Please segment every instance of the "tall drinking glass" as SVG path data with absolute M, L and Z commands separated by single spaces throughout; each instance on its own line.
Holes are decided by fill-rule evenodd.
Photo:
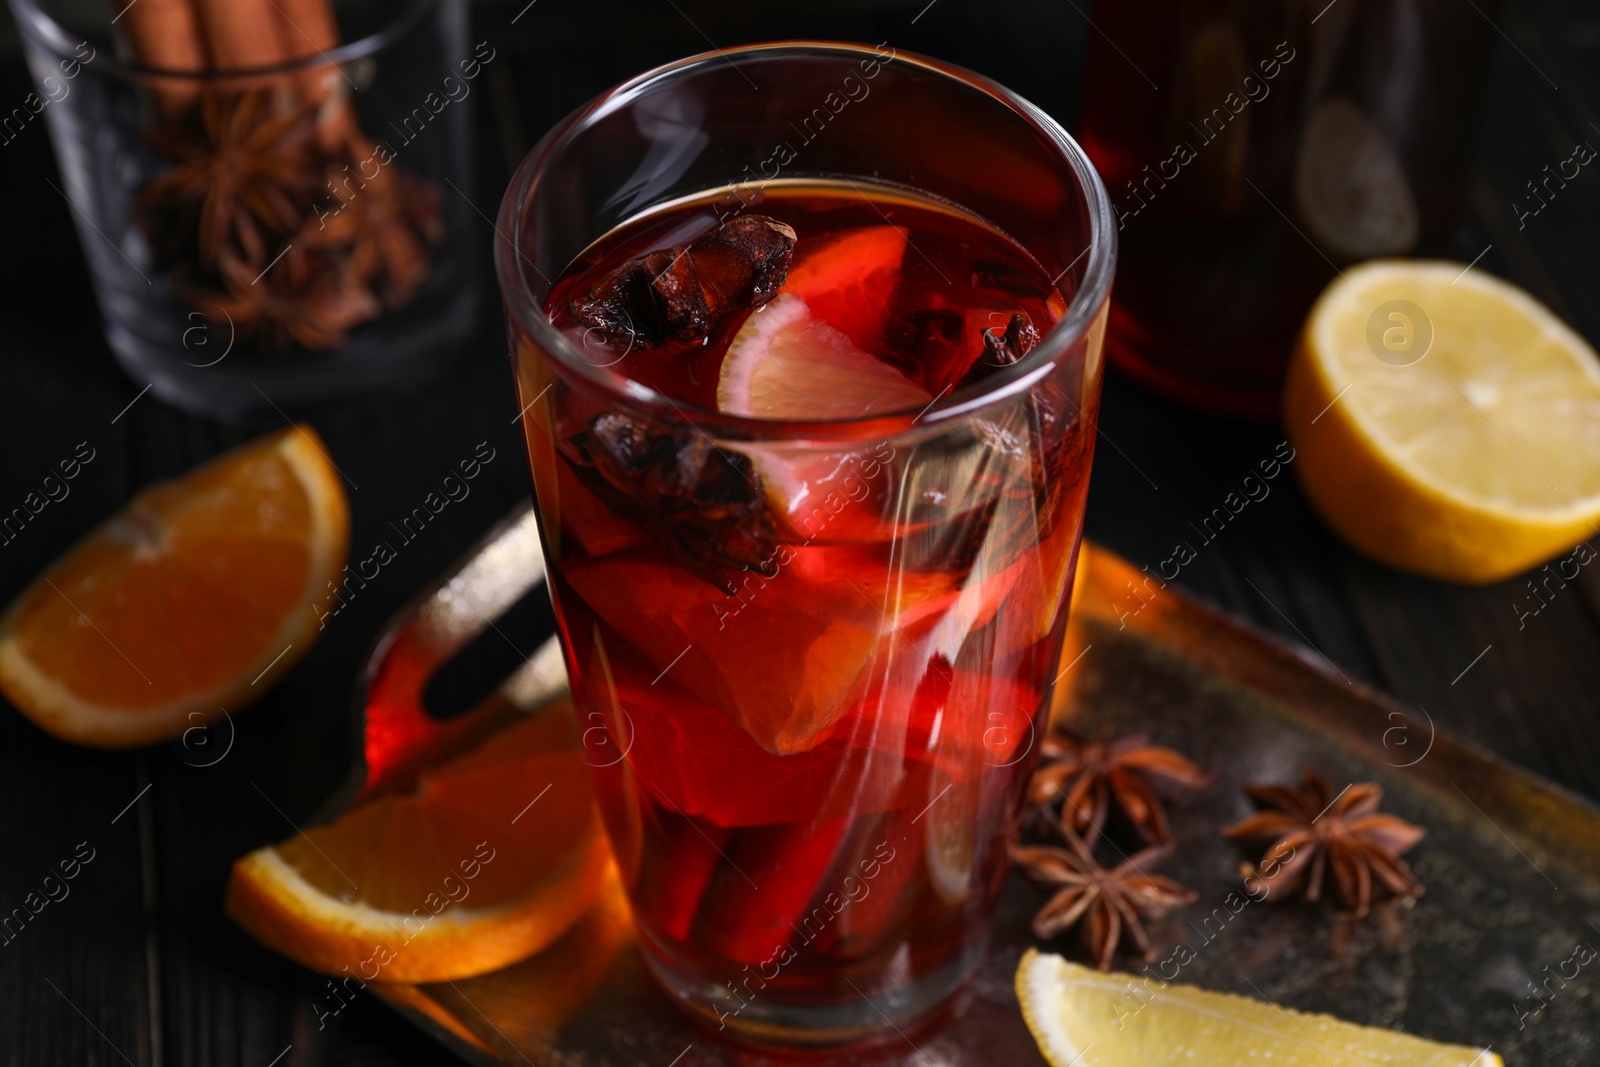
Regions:
M 1115 254 L 1112 214 L 1102 184 L 1077 144 L 1037 108 L 989 81 L 933 60 L 856 46 L 786 42 L 687 58 L 627 82 L 566 118 L 528 155 L 501 205 L 497 260 L 551 586 L 572 686 L 612 845 L 629 894 L 644 956 L 669 995 L 713 1027 L 757 1043 L 826 1045 L 865 1039 L 928 1013 L 969 977 L 983 950 L 1056 676 L 1080 534 L 1101 384 L 1101 353 Z M 642 351 L 603 343 L 567 322 L 566 299 L 625 253 L 678 245 L 736 218 L 786 221 L 800 237 L 784 292 L 744 321 L 775 324 L 804 284 L 840 323 L 840 295 L 817 282 L 831 271 L 870 287 L 873 257 L 893 256 L 899 281 L 878 300 L 855 296 L 857 310 L 888 316 L 875 345 L 834 340 L 868 379 L 906 390 L 903 407 L 832 419 L 757 418 L 728 410 L 729 372 L 720 340 Z M 1030 309 L 1038 343 L 1014 362 L 1000 335 L 1014 308 Z M 809 404 L 860 386 L 849 371 L 813 383 Z

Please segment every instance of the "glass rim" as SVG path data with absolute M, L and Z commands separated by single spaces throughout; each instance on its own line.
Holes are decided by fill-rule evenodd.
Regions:
M 380 52 L 405 32 L 430 8 L 438 7 L 445 0 L 413 0 L 399 11 L 388 16 L 381 27 L 371 33 L 328 50 L 266 66 L 188 70 L 154 67 L 116 57 L 96 55 L 92 61 L 94 69 L 116 75 L 189 82 L 200 84 L 259 78 L 341 65 Z M 8 0 L 22 35 L 29 41 L 63 57 L 76 57 L 76 47 L 84 40 L 43 9 L 37 0 Z
M 553 127 L 530 151 L 512 177 L 498 214 L 495 266 L 507 311 L 566 374 L 571 375 L 601 398 L 615 399 L 649 417 L 731 440 L 801 442 L 855 441 L 902 435 L 914 429 L 930 429 L 970 415 L 1025 392 L 1061 364 L 1085 336 L 1110 293 L 1117 243 L 1110 197 L 1086 153 L 1056 120 L 1014 91 L 965 68 L 914 53 L 894 50 L 893 58 L 988 96 L 1034 128 L 1068 163 L 1087 206 L 1089 243 L 1079 259 L 1087 259 L 1082 281 L 1064 313 L 1025 358 L 961 389 L 948 390 L 922 410 L 823 420 L 769 419 L 738 415 L 674 401 L 670 396 L 587 360 L 533 300 L 526 268 L 537 269 L 518 245 L 529 195 L 552 160 L 576 134 L 656 83 L 702 67 L 785 53 L 837 57 L 854 61 L 883 55 L 871 46 L 845 42 L 786 40 L 707 51 L 662 65 L 627 80 L 582 105 Z

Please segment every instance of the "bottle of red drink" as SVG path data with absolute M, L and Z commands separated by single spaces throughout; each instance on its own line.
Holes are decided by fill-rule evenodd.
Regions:
M 1290 351 L 1315 298 L 1344 268 L 1362 260 L 1446 253 L 1467 191 L 1479 104 L 1494 40 L 1497 1 L 1467 11 L 1443 0 L 1361 0 L 1300 4 L 1278 0 L 1242 5 L 1209 0 L 1108 1 L 1094 5 L 1080 136 L 1111 192 L 1124 271 L 1111 316 L 1110 355 L 1117 367 L 1166 396 L 1199 408 L 1235 415 L 1276 416 Z
M 980 959 L 1056 675 L 1093 447 L 1106 298 L 1114 256 L 1103 189 L 1074 143 L 1032 106 L 970 75 L 918 58 L 847 46 L 772 45 L 691 59 L 636 79 L 566 121 L 524 163 L 502 208 L 499 260 L 551 584 L 572 686 L 615 855 L 627 884 L 645 958 L 667 991 L 716 1030 L 766 1044 L 841 1044 L 906 1026 L 953 993 Z

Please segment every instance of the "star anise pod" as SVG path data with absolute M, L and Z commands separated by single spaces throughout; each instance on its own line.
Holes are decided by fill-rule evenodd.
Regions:
M 311 163 L 311 140 L 315 126 L 315 113 L 301 107 L 285 111 L 276 95 L 263 89 L 238 92 L 207 90 L 201 94 L 197 121 L 181 126 L 156 126 L 149 132 L 149 141 L 174 163 L 142 189 L 137 200 L 165 254 L 196 253 L 203 267 L 218 268 L 225 253 L 231 252 L 259 270 L 277 250 L 279 237 L 295 232 L 308 209 L 319 168 Z
M 632 349 L 652 347 L 670 339 L 685 341 L 706 338 L 727 315 L 763 304 L 774 295 L 786 279 L 797 237 L 792 226 L 762 215 L 740 215 L 701 235 L 689 244 L 656 251 L 631 259 L 604 275 L 590 290 L 568 303 L 572 320 L 599 333 L 608 343 Z
M 316 139 L 316 112 L 286 104 L 282 95 L 260 89 L 237 93 L 208 89 L 191 115 L 151 131 L 150 141 L 174 162 L 140 192 L 140 213 L 165 263 L 172 266 L 175 289 L 218 326 L 227 319 L 238 337 L 262 336 L 268 344 L 286 348 L 292 340 L 309 349 L 342 348 L 352 327 L 412 301 L 430 268 L 428 246 L 440 237 L 438 188 L 393 168 L 390 159 L 357 133 L 333 146 Z
M 348 257 L 346 267 L 352 282 L 381 295 L 386 306 L 397 309 L 410 302 L 426 278 L 429 268 L 428 245 L 441 237 L 438 188 L 385 165 L 357 188 L 349 174 L 350 165 L 336 160 L 327 163 L 325 188 L 343 191 L 305 222 L 295 241 L 305 246 Z
M 1055 801 L 1061 801 L 1060 824 L 1064 832 L 1081 837 L 1092 847 L 1105 827 L 1113 802 L 1145 842 L 1160 843 L 1170 840 L 1170 830 L 1157 786 L 1173 789 L 1199 789 L 1210 783 L 1212 777 L 1185 757 L 1171 749 L 1149 744 L 1146 735 L 1133 735 L 1112 741 L 1083 741 L 1060 734 L 1050 734 L 1041 744 L 1042 767 L 1035 772 L 1030 787 L 1030 803 L 1050 810 Z
M 1241 872 L 1266 884 L 1268 895 L 1288 895 L 1301 888 L 1306 901 L 1317 902 L 1327 881 L 1343 906 L 1359 917 L 1367 915 L 1376 889 L 1395 900 L 1418 897 L 1425 889 L 1400 857 L 1424 838 L 1426 830 L 1390 814 L 1378 813 L 1383 791 L 1376 783 L 1354 783 L 1336 796 L 1326 778 L 1307 767 L 1300 789 L 1278 784 L 1248 784 L 1245 789 L 1260 811 L 1223 831 L 1226 838 L 1242 843 L 1271 843 L 1259 865 L 1244 864 Z
M 1036 347 L 1042 336 L 1026 313 L 1016 313 L 1011 316 L 1005 328 L 992 327 L 981 330 L 983 352 L 956 384 L 957 389 L 982 379 L 997 369 L 1016 363 Z
M 1081 840 L 1068 834 L 1066 848 L 1050 846 L 1014 846 L 1012 856 L 1032 881 L 1061 888 L 1034 917 L 1032 928 L 1036 936 L 1045 940 L 1082 922 L 1081 935 L 1099 970 L 1109 970 L 1117 946 L 1126 938 L 1148 960 L 1153 954 L 1142 924 L 1146 919 L 1159 917 L 1173 908 L 1192 903 L 1198 895 L 1169 878 L 1146 871 L 1170 854 L 1170 845 L 1146 848 L 1110 870 L 1101 867 Z
M 309 349 L 327 350 L 344 346 L 348 329 L 377 315 L 381 304 L 336 261 L 305 249 L 290 247 L 278 261 L 259 276 L 232 254 L 225 254 L 219 267 L 225 287 L 221 292 L 208 286 L 182 285 L 179 291 L 199 309 L 216 328 L 228 321 L 239 338 L 262 336 L 277 347 L 286 347 L 291 338 Z
M 607 413 L 592 418 L 586 431 L 572 438 L 580 458 L 579 475 L 617 513 L 636 522 L 655 539 L 668 545 L 683 563 L 700 576 L 730 593 L 736 592 L 735 574 L 769 565 L 778 545 L 758 473 L 747 456 L 717 448 L 704 434 L 664 432 L 623 414 Z

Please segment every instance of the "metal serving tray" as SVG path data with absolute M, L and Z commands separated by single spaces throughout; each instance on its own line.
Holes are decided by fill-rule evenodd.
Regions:
M 1493 1048 L 1513 1067 L 1600 1063 L 1600 969 L 1567 978 L 1579 943 L 1600 944 L 1600 810 L 1435 728 L 1425 716 L 1341 678 L 1320 658 L 1288 648 L 1172 589 L 1162 589 L 1107 550 L 1085 546 L 1056 703 L 1056 720 L 1086 734 L 1141 732 L 1182 751 L 1218 775 L 1210 789 L 1170 810 L 1176 853 L 1163 870 L 1200 893 L 1198 902 L 1149 926 L 1157 960 L 1187 959 L 1176 980 L 1444 1040 Z M 468 1061 L 484 1064 L 693 1067 L 780 1062 L 776 1057 L 726 1043 L 690 1022 L 656 989 L 637 951 L 625 900 L 614 884 L 579 925 L 544 953 L 492 974 L 434 985 L 373 984 L 372 988 L 418 1026 Z M 474 743 L 517 714 L 569 714 L 558 657 L 549 643 L 483 707 L 445 725 L 426 720 L 419 697 L 429 674 L 543 578 L 532 515 L 524 506 L 395 620 L 378 646 L 362 697 L 369 756 L 380 739 L 387 748 L 383 777 Z M 1384 808 L 1429 829 L 1409 859 L 1428 890 L 1412 907 L 1381 909 L 1362 922 L 1299 903 L 1238 903 L 1240 853 L 1216 832 L 1250 811 L 1240 783 L 1267 780 L 1295 782 L 1310 764 L 1335 784 L 1374 780 L 1385 788 Z M 825 1056 L 827 1063 L 891 1065 L 1043 1064 L 1018 1010 L 1011 979 L 1023 950 L 1036 943 L 1027 925 L 1046 894 L 1013 874 L 986 955 L 976 976 L 941 1016 L 872 1050 Z M 330 811 L 380 785 L 363 767 Z M 1083 959 L 1075 934 L 1046 947 Z M 1123 953 L 1117 968 L 1139 973 L 1146 963 Z M 412 739 L 396 758 L 394 737 Z

